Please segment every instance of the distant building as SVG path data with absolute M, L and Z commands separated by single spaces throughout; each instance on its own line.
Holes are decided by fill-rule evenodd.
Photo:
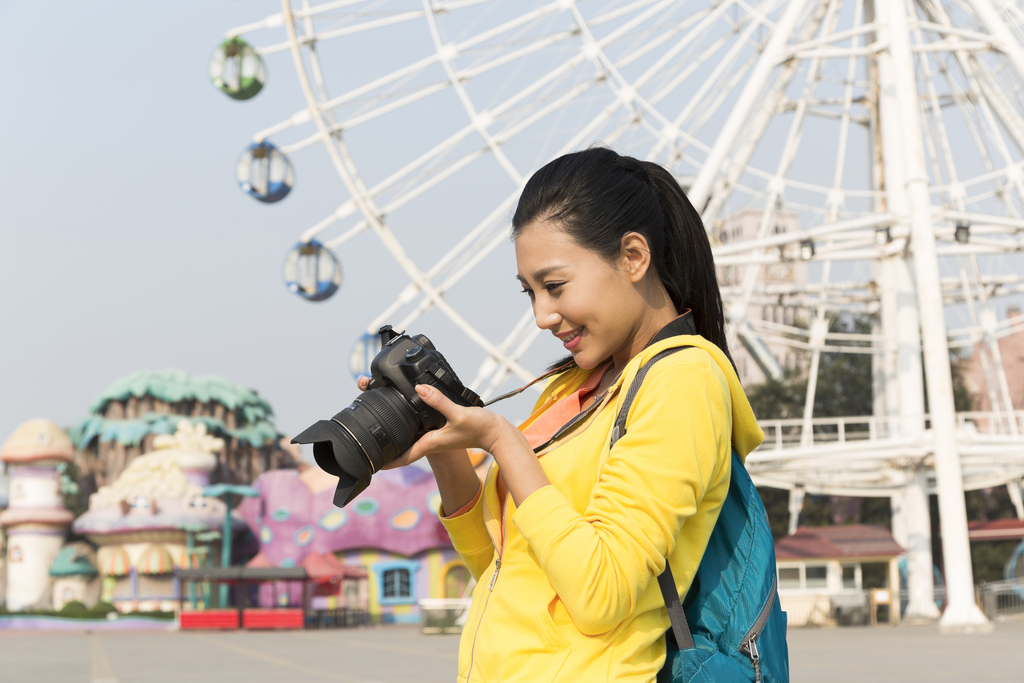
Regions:
M 1024 318 L 1019 307 L 1010 305 L 1007 309 L 1007 317 L 1012 325 L 1021 330 L 998 340 L 998 347 L 1007 381 L 1011 401 L 1015 410 L 1024 410 Z M 983 361 L 983 354 L 987 356 L 987 352 L 981 343 L 976 343 L 965 373 L 965 383 L 971 394 L 974 410 L 985 412 L 993 410 L 992 395 L 997 395 L 1000 390 L 998 384 L 992 386 L 986 381 L 985 362 L 992 368 L 990 356 Z
M 714 233 L 719 244 L 729 244 L 757 238 L 763 215 L 763 209 L 746 209 L 724 218 Z M 763 301 L 754 301 L 747 309 L 749 319 L 765 321 L 766 326 L 807 326 L 807 314 L 802 308 Z M 807 264 L 790 253 L 791 260 L 766 266 L 759 277 L 769 289 L 772 285 L 802 284 L 807 282 Z M 741 383 L 746 386 L 765 382 L 765 374 L 739 340 L 730 339 L 730 350 L 733 356 Z M 795 211 L 776 211 L 768 230 L 768 235 L 797 232 L 800 228 L 799 217 Z M 792 347 L 768 340 L 767 346 L 784 370 L 797 370 L 800 362 L 799 352 Z M 744 268 L 733 266 L 719 267 L 719 281 L 723 289 L 742 284 Z M 784 336 L 783 329 L 768 327 L 772 336 Z M 724 303 L 728 310 L 729 303 L 727 294 Z
M 136 457 L 153 450 L 153 442 L 159 435 L 173 433 L 181 419 L 203 425 L 210 434 L 224 441 L 210 476 L 212 482 L 249 484 L 265 471 L 281 467 L 295 467 L 294 456 L 278 447 L 280 436 L 272 422 L 273 412 L 269 404 L 253 391 L 216 376 L 195 376 L 176 370 L 136 372 L 115 382 L 90 405 L 91 415 L 79 421 L 70 432 L 78 452 L 76 458 L 84 496 L 113 482 Z
M 312 466 L 303 471 L 281 470 L 264 473 L 254 484 L 261 496 L 244 500 L 238 509 L 259 540 L 261 561 L 277 567 L 307 566 L 310 555 L 333 556 L 347 566 L 367 571 L 367 602 L 371 620 L 378 623 L 415 623 L 419 621 L 418 599 L 424 598 L 468 596 L 470 575 L 437 516 L 441 500 L 432 474 L 414 466 L 377 472 L 367 490 L 344 509 L 335 507 L 332 501 L 337 479 Z M 300 585 L 262 586 L 259 603 L 264 606 L 301 606 L 302 597 Z
M 839 610 L 860 607 L 866 611 L 867 601 L 864 591 L 872 588 L 889 589 L 899 586 L 898 558 L 905 553 L 886 528 L 880 526 L 853 524 L 838 526 L 814 527 L 799 527 L 794 534 L 779 539 L 775 546 L 779 580 L 778 587 L 782 609 L 787 612 L 789 626 L 835 624 Z M 893 591 L 892 600 L 898 599 Z
M 30 608 L 48 608 L 52 606 L 52 587 L 49 570 L 62 546 L 67 529 L 74 516 L 65 508 L 61 490 L 59 469 L 72 461 L 74 453 L 72 443 L 60 428 L 49 420 L 35 419 L 22 424 L 0 447 L 0 459 L 10 471 L 9 507 L 0 516 L 0 524 L 7 535 L 6 576 L 6 607 L 10 612 Z
M 224 450 L 223 440 L 209 436 L 203 423 L 194 426 L 187 420 L 181 420 L 174 435 L 159 435 L 152 441 L 153 451 L 135 458 L 115 480 L 90 496 L 89 510 L 74 521 L 74 530 L 98 546 L 98 568 L 103 580 L 103 599 L 124 612 L 174 609 L 178 606 L 179 588 L 173 577 L 174 568 L 193 566 L 188 551 L 190 533 L 222 529 L 227 508 L 221 500 L 203 496 L 203 490 L 218 462 L 214 453 Z M 234 531 L 242 531 L 246 527 L 240 518 L 234 518 Z
M 95 564 L 96 560 L 96 553 L 88 543 L 78 542 L 63 547 L 56 557 L 48 572 L 53 580 L 53 594 L 52 605 L 54 610 L 59 611 L 70 602 L 77 601 L 90 608 L 95 606 L 100 599 L 101 584 Z

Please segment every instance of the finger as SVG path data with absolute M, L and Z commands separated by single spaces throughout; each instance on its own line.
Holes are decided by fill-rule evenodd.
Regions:
M 418 394 L 426 404 L 435 409 L 448 419 L 453 418 L 453 412 L 458 410 L 460 407 L 449 399 L 440 391 L 428 385 L 421 384 L 416 386 L 416 390 Z
M 368 391 L 371 378 L 367 376 L 362 376 L 357 378 L 357 387 L 362 391 Z

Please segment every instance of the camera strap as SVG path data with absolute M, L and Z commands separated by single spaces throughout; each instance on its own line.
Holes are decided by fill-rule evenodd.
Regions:
M 570 361 L 558 367 L 557 367 L 538 377 L 522 387 L 501 395 L 484 403 L 485 408 L 495 403 L 517 395 L 539 382 L 560 373 L 567 371 L 575 366 L 575 361 Z

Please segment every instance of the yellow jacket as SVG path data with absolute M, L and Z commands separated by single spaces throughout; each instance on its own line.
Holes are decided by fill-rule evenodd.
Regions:
M 442 521 L 477 583 L 460 646 L 459 683 L 523 683 L 622 681 L 652 683 L 665 660 L 664 632 L 671 626 L 656 579 L 669 557 L 680 594 L 687 592 L 729 487 L 731 446 L 744 458 L 764 439 L 729 360 L 717 347 L 700 336 L 679 335 L 654 344 L 630 361 L 599 408 L 579 427 L 544 451 L 540 460 L 551 484 L 531 494 L 518 509 L 509 495 L 505 503 L 505 523 L 498 519 L 497 467 L 493 464 L 484 482 L 483 493 L 467 513 Z M 626 433 L 609 453 L 609 435 L 625 391 L 642 364 L 665 348 L 692 345 L 653 365 L 630 411 Z M 577 369 L 560 375 L 546 387 L 526 425 L 559 399 L 579 388 L 591 371 Z

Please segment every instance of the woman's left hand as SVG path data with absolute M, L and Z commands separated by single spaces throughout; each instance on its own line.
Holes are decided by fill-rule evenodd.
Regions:
M 501 416 L 482 408 L 461 406 L 451 401 L 441 391 L 426 385 L 418 385 L 416 389 L 420 397 L 425 403 L 445 416 L 447 424 L 440 429 L 429 431 L 414 444 L 407 452 L 385 465 L 383 469 L 390 469 L 408 465 L 425 456 L 431 454 L 470 448 L 478 448 L 491 453 L 494 443 L 509 429 L 519 432 Z

